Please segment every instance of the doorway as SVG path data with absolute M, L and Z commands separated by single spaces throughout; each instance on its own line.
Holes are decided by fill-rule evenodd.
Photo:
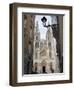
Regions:
M 42 72 L 45 73 L 46 73 L 46 67 L 44 65 L 42 68 Z

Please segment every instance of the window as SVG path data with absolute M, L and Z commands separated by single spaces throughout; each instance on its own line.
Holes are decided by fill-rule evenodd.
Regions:
M 38 36 L 36 36 L 36 40 L 38 40 Z
M 39 42 L 36 42 L 35 44 L 35 48 L 39 48 Z
M 43 43 L 41 41 L 40 45 L 41 49 L 43 47 Z

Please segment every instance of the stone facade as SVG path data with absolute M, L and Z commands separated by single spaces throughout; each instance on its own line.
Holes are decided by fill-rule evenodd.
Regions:
M 59 63 L 60 73 L 64 72 L 63 71 L 63 16 L 61 15 L 57 16 L 51 16 L 51 19 L 52 23 L 50 24 L 57 24 L 55 27 L 55 25 L 52 27 L 53 31 L 53 36 L 55 37 L 57 44 L 56 46 L 58 58 L 59 58 Z
M 34 24 L 35 18 L 35 16 L 30 14 L 23 14 L 24 23 L 23 27 L 24 25 L 24 43 L 23 41 L 24 45 L 23 43 L 24 47 L 24 62 L 21 64 L 24 64 L 23 67 L 24 65 L 23 70 L 23 74 L 31 74 L 32 73 L 33 61 L 33 46 L 34 32 L 34 26 L 35 22 Z
M 46 39 L 45 40 L 41 39 L 43 40 L 40 39 L 40 34 L 38 26 L 38 23 L 37 23 L 35 28 L 34 31 L 34 40 L 33 45 L 34 43 L 33 50 L 33 72 L 36 73 L 40 73 L 38 74 L 43 73 L 59 73 L 60 72 L 59 69 L 59 61 L 56 50 L 56 44 L 57 44 L 56 40 L 53 36 L 53 32 L 51 27 L 48 27 L 48 29 L 46 35 Z

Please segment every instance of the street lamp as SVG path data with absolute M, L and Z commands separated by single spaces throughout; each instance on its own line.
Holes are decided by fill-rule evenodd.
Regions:
M 50 25 L 51 24 L 46 25 L 47 19 L 48 18 L 44 17 L 40 20 L 43 22 L 43 26 L 47 28 L 49 27 L 53 28 L 52 29 L 57 27 L 58 24 L 54 24 Z

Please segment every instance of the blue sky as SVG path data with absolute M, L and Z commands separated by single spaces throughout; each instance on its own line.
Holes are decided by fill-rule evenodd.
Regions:
M 46 36 L 47 28 L 43 26 L 42 21 L 41 22 L 42 17 L 46 16 L 45 17 L 47 18 L 47 23 L 46 24 L 48 24 L 48 23 L 51 24 L 51 16 L 46 15 L 36 15 L 35 20 L 35 26 L 37 21 L 38 21 L 39 28 L 40 36 L 41 39 L 46 39 Z

